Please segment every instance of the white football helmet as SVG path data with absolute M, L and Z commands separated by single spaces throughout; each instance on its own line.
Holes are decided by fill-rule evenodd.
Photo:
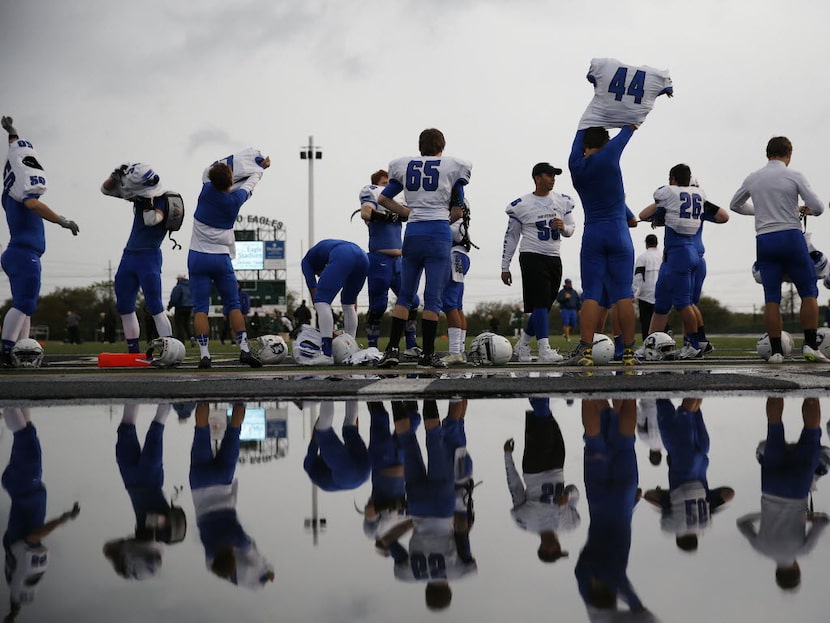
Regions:
M 278 335 L 264 335 L 256 338 L 251 344 L 253 348 L 255 356 L 264 364 L 278 364 L 284 361 L 288 353 L 288 347 L 284 339 Z
M 594 334 L 592 349 L 592 355 L 595 365 L 602 365 L 610 363 L 614 357 L 615 346 L 613 341 L 609 336 L 599 333 Z
M 18 341 L 12 349 L 11 354 L 12 365 L 16 368 L 40 368 L 44 355 L 42 346 L 35 340 L 31 338 L 25 338 Z
M 770 339 L 767 333 L 765 333 L 757 340 L 756 349 L 758 354 L 763 360 L 768 360 L 772 353 L 771 348 Z M 784 357 L 787 357 L 791 356 L 793 349 L 793 340 L 791 335 L 785 331 L 781 331 L 782 349 Z
M 476 364 L 495 365 L 504 365 L 509 361 L 513 353 L 513 348 L 509 340 L 503 336 L 490 332 L 483 332 L 474 338 L 471 342 L 467 355 L 468 361 Z
M 182 363 L 185 357 L 186 351 L 184 344 L 175 338 L 171 337 L 159 337 L 150 342 L 145 352 L 146 359 L 154 366 L 164 368 L 175 367 Z
M 752 275 L 756 283 L 761 284 L 762 284 L 762 279 L 760 271 L 757 266 L 757 262 L 753 262 L 752 267 Z
M 359 351 L 360 348 L 354 337 L 348 333 L 342 333 L 334 338 L 332 344 L 332 356 L 335 364 L 340 365 L 344 364 L 349 357 Z
M 310 365 L 311 361 L 322 354 L 322 337 L 318 329 L 309 325 L 303 325 L 303 328 L 297 336 L 292 347 L 292 356 L 295 362 L 302 365 Z
M 830 358 L 830 328 L 826 327 L 820 327 L 817 331 L 817 343 L 818 349 L 821 353 Z
M 664 332 L 654 332 L 646 337 L 643 344 L 643 351 L 645 360 L 651 361 L 673 360 L 676 355 L 676 343 L 673 337 Z

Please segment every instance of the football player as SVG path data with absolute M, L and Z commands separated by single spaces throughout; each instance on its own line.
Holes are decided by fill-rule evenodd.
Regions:
M 446 316 L 447 320 L 449 343 L 449 354 L 442 359 L 445 364 L 450 365 L 466 363 L 465 347 L 466 343 L 467 321 L 463 308 L 463 301 L 465 285 L 464 281 L 470 267 L 469 250 L 475 246 L 471 241 L 469 235 L 470 213 L 469 202 L 465 199 L 461 217 L 453 222 L 450 227 L 453 241 L 451 252 L 450 275 L 442 295 L 442 309 Z
M 536 338 L 540 362 L 560 362 L 565 358 L 549 345 L 549 312 L 558 294 L 562 275 L 562 266 L 560 254 L 562 236 L 571 237 L 575 229 L 573 214 L 574 204 L 570 197 L 553 191 L 556 176 L 562 174 L 562 169 L 554 167 L 546 162 L 539 162 L 532 168 L 532 177 L 535 187 L 534 191 L 516 199 L 506 208 L 508 223 L 504 238 L 501 266 L 501 280 L 507 286 L 513 285 L 510 264 L 515 251 L 519 247 L 519 262 L 521 271 L 524 312 L 530 314 L 521 335 L 514 348 L 514 353 L 519 362 L 531 362 L 530 344 L 532 339 Z
M 203 175 L 203 184 L 195 212 L 188 263 L 194 309 L 194 330 L 200 351 L 199 368 L 210 368 L 208 309 L 210 304 L 211 285 L 215 285 L 228 312 L 230 322 L 240 349 L 240 362 L 255 368 L 261 367 L 261 362 L 250 353 L 245 326 L 245 319 L 241 311 L 237 280 L 230 259 L 236 255 L 233 228 L 242 205 L 249 199 L 264 170 L 270 166 L 270 158 L 261 156 L 258 150 L 249 149 L 212 164 Z
M 420 156 L 398 158 L 389 164 L 389 182 L 378 198 L 378 203 L 388 210 L 408 219 L 402 250 L 401 288 L 393 310 L 390 335 L 380 367 L 396 366 L 400 360 L 399 346 L 419 283 L 421 274 L 425 273 L 424 306 L 422 317 L 422 353 L 418 363 L 422 367 L 445 368 L 446 364 L 435 354 L 434 347 L 443 290 L 449 276 L 450 251 L 452 242 L 449 222 L 460 216 L 464 199 L 464 188 L 470 180 L 472 164 L 464 160 L 452 157 L 444 157 L 445 137 L 439 129 L 431 128 L 422 131 L 419 137 Z M 393 199 L 403 191 L 408 208 Z
M 126 163 L 116 168 L 102 184 L 101 192 L 106 195 L 124 199 L 133 204 L 133 219 L 131 231 L 114 279 L 116 306 L 122 320 L 123 329 L 129 352 L 134 353 L 140 352 L 140 326 L 136 311 L 136 303 L 140 287 L 145 299 L 147 311 L 151 314 L 159 337 L 171 337 L 173 333 L 171 324 L 162 301 L 162 283 L 161 279 L 162 257 L 160 246 L 167 232 L 163 223 L 168 209 L 160 179 L 150 165 L 143 163 Z
M 704 218 L 716 223 L 726 223 L 729 219 L 729 213 L 708 201 L 703 189 L 691 185 L 691 170 L 687 164 L 677 164 L 669 171 L 669 185 L 659 187 L 654 193 L 654 202 L 640 212 L 640 220 L 651 220 L 659 211 L 665 224 L 664 253 L 664 268 L 658 280 L 662 296 L 655 298 L 655 314 L 667 315 L 670 310 L 664 307 L 669 291 L 671 303 L 679 313 L 684 327 L 684 345 L 678 353 L 678 359 L 691 359 L 698 356 L 702 349 L 699 341 L 698 318 L 693 306 L 693 295 L 701 256 L 699 235 Z
M 592 350 L 593 336 L 601 314 L 600 305 L 601 298 L 607 298 L 607 306 L 616 305 L 624 349 L 622 360 L 624 365 L 634 365 L 635 320 L 632 288 L 634 252 L 628 229 L 628 222 L 620 161 L 622 154 L 636 127 L 628 124 L 612 139 L 603 127 L 593 127 L 577 131 L 569 159 L 569 166 L 574 187 L 581 198 L 585 216 L 585 225 L 580 252 L 580 264 L 583 292 L 583 305 L 580 316 L 580 343 L 568 363 L 586 366 L 593 365 Z
M 371 174 L 371 184 L 363 187 L 359 195 L 361 217 L 366 224 L 369 235 L 369 270 L 367 279 L 369 302 L 369 307 L 366 317 L 366 334 L 369 347 L 378 347 L 382 318 L 388 306 L 388 294 L 390 290 L 397 296 L 400 290 L 402 243 L 402 224 L 408 218 L 390 211 L 378 204 L 378 197 L 388 183 L 388 172 L 381 169 Z M 413 299 L 413 306 L 410 310 L 405 329 L 405 337 L 406 349 L 403 357 L 418 359 L 422 351 L 417 347 L 417 311 L 420 301 L 417 295 Z
M 345 415 L 341 431 L 342 441 L 333 430 L 333 421 L 334 401 L 323 401 L 320 406 L 319 413 L 303 464 L 303 468 L 314 485 L 325 491 L 342 491 L 358 488 L 368 479 L 371 471 L 370 457 L 365 443 L 359 433 L 357 421 L 357 401 L 345 401 Z
M 0 263 L 9 280 L 12 297 L 12 306 L 4 317 L 2 329 L 2 346 L 0 350 L 0 367 L 11 367 L 11 351 L 17 341 L 29 337 L 31 317 L 35 310 L 41 286 L 41 257 L 46 250 L 43 220 L 58 224 L 71 231 L 76 237 L 80 229 L 75 222 L 56 213 L 40 199 L 47 190 L 46 174 L 31 141 L 20 139 L 11 117 L 3 116 L 0 120 L 0 125 L 8 134 L 9 150 L 3 173 L 2 205 L 5 212 L 10 238 L 7 247 L 0 257 Z
M 42 480 L 42 453 L 39 439 L 27 408 L 7 407 L 3 413 L 4 424 L 13 434 L 12 448 L 8 464 L 2 473 L 2 486 L 9 496 L 11 501 L 3 544 L 5 552 L 5 577 L 9 585 L 10 611 L 4 621 L 14 621 L 23 605 L 32 603 L 49 563 L 49 550 L 42 541 L 56 529 L 79 515 L 80 507 L 76 501 L 72 509 L 51 520 L 46 521 L 47 492 Z
M 356 307 L 357 298 L 365 283 L 369 267 L 369 260 L 365 252 L 357 245 L 348 241 L 333 239 L 325 239 L 311 247 L 301 261 L 301 269 L 312 298 L 322 338 L 322 352 L 319 362 L 309 362 L 309 365 L 326 365 L 331 363 L 334 322 L 331 304 L 339 291 L 343 313 L 344 331 L 355 338 L 358 323 Z
M 646 611 L 627 576 L 627 568 L 631 543 L 631 523 L 635 506 L 641 497 L 641 491 L 638 487 L 638 471 L 635 453 L 636 403 L 634 399 L 615 400 L 613 406 L 604 400 L 584 399 L 581 404 L 584 429 L 584 479 L 590 519 L 586 543 L 580 553 L 574 570 L 580 594 L 590 612 L 607 612 L 617 610 L 617 599 L 621 598 L 633 613 Z
M 798 558 L 809 553 L 815 546 L 830 522 L 827 513 L 814 512 L 808 501 L 821 454 L 820 401 L 814 397 L 803 398 L 802 407 L 802 430 L 797 443 L 786 443 L 783 422 L 784 397 L 768 397 L 766 405 L 767 435 L 762 453 L 755 453 L 761 465 L 762 496 L 760 512 L 747 514 L 737 519 L 737 526 L 741 534 L 747 539 L 754 550 L 772 559 L 776 564 L 775 575 L 777 585 L 783 590 L 794 590 L 801 584 L 801 573 Z
M 709 488 L 707 474 L 709 463 L 709 436 L 700 410 L 702 399 L 684 398 L 676 409 L 669 399 L 656 399 L 657 420 L 661 440 L 666 450 L 669 482 L 668 491 L 659 487 L 646 491 L 644 495 L 645 500 L 661 511 L 661 528 L 675 534 L 675 541 L 678 548 L 689 552 L 697 550 L 699 535 L 709 527 L 712 515 L 734 498 L 735 490 L 726 486 Z
M 394 561 L 394 576 L 401 581 L 426 583 L 425 593 L 426 605 L 431 610 L 445 609 L 450 605 L 452 597 L 449 581 L 477 573 L 477 564 L 470 551 L 468 531 L 456 533 L 456 501 L 453 463 L 450 459 L 436 401 L 424 400 L 422 413 L 426 439 L 428 469 L 425 463 L 408 414 L 393 414 L 396 435 L 403 449 L 405 483 L 410 521 L 401 524 L 383 538 L 378 546 L 387 549 Z M 409 530 L 413 531 L 406 550 L 397 540 Z
M 787 137 L 779 136 L 769 140 L 766 149 L 767 165 L 751 174 L 746 178 L 731 200 L 730 209 L 740 214 L 754 215 L 756 236 L 757 264 L 762 278 L 765 298 L 764 318 L 766 331 L 770 337 L 772 352 L 768 362 L 780 363 L 784 360 L 781 339 L 782 322 L 780 310 L 782 275 L 788 274 L 801 299 L 800 318 L 804 334 L 803 357 L 810 362 L 830 363 L 829 359 L 817 349 L 818 310 L 815 266 L 801 230 L 801 217 L 805 215 L 819 216 L 824 210 L 824 204 L 812 189 L 802 173 L 789 169 L 793 149 L 791 141 Z M 799 206 L 799 196 L 804 200 L 805 205 Z
M 211 406 L 207 403 L 199 403 L 196 407 L 189 479 L 200 540 L 205 550 L 205 561 L 208 568 L 215 575 L 236 585 L 255 590 L 260 589 L 275 579 L 274 568 L 258 550 L 255 542 L 245 531 L 239 520 L 236 510 L 238 487 L 235 471 L 239 459 L 241 427 L 245 416 L 245 403 L 233 403 L 231 415 L 218 449 L 214 455 L 209 418 Z
M 125 578 L 143 580 L 155 575 L 161 566 L 162 549 L 159 543 L 177 543 L 182 541 L 186 534 L 186 522 L 184 511 L 166 500 L 162 487 L 164 483 L 163 454 L 163 439 L 166 421 L 171 409 L 171 404 L 163 403 L 157 406 L 155 415 L 147 431 L 143 447 L 139 441 L 136 430 L 138 404 L 124 404 L 122 418 L 117 430 L 116 458 L 122 481 L 131 501 L 135 516 L 135 532 L 133 536 L 109 541 L 104 545 L 104 553 L 118 574 Z
M 538 557 L 542 562 L 551 563 L 568 556 L 568 552 L 563 550 L 557 533 L 561 530 L 572 530 L 579 525 L 580 517 L 576 507 L 579 498 L 578 491 L 573 485 L 566 486 L 563 468 L 565 460 L 565 444 L 560 427 L 552 415 L 549 398 L 530 398 L 531 410 L 525 411 L 524 446 L 522 461 L 523 480 L 516 467 L 513 457 L 514 441 L 509 438 L 504 445 L 504 458 L 508 487 L 512 501 L 511 516 L 519 528 L 539 535 Z

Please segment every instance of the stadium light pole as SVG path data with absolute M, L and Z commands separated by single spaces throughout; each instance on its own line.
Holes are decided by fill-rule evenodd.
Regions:
M 322 159 L 322 153 L 320 146 L 315 146 L 313 136 L 309 136 L 308 141 L 308 145 L 301 147 L 300 159 L 308 161 L 308 248 L 312 247 L 314 243 L 314 161 Z

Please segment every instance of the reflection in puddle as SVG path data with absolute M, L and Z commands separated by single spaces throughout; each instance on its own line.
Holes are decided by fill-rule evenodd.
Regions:
M 826 493 L 821 490 L 830 455 L 821 445 L 821 400 L 801 397 L 678 398 L 667 399 L 527 398 L 476 400 L 200 403 L 4 408 L 0 447 L 5 495 L 0 496 L 7 578 L 0 600 L 11 620 L 34 621 L 160 619 L 334 621 L 420 621 L 432 611 L 445 621 L 508 620 L 549 617 L 564 621 L 637 620 L 686 621 L 740 619 L 826 621 L 824 579 L 830 569 L 830 548 L 822 534 L 828 522 Z

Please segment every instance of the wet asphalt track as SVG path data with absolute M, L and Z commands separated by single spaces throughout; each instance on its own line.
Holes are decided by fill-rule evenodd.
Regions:
M 130 368 L 98 369 L 94 357 L 76 359 L 64 358 L 50 360 L 47 366 L 38 370 L 0 370 L 0 406 L 163 401 L 171 402 L 249 400 L 318 400 L 351 398 L 361 400 L 374 400 L 459 397 L 476 398 L 526 396 L 535 394 L 565 397 L 636 397 L 686 394 L 695 396 L 780 394 L 822 396 L 830 395 L 830 366 L 793 360 L 780 365 L 771 365 L 757 359 L 715 358 L 692 362 L 645 363 L 632 369 L 616 365 L 591 369 L 547 364 L 509 364 L 499 367 L 462 366 L 444 370 L 419 369 L 413 364 L 402 364 L 388 371 L 368 367 L 309 368 L 288 364 L 267 367 L 255 370 L 241 365 L 234 359 L 215 359 L 212 370 L 199 370 L 190 361 L 178 369 Z

